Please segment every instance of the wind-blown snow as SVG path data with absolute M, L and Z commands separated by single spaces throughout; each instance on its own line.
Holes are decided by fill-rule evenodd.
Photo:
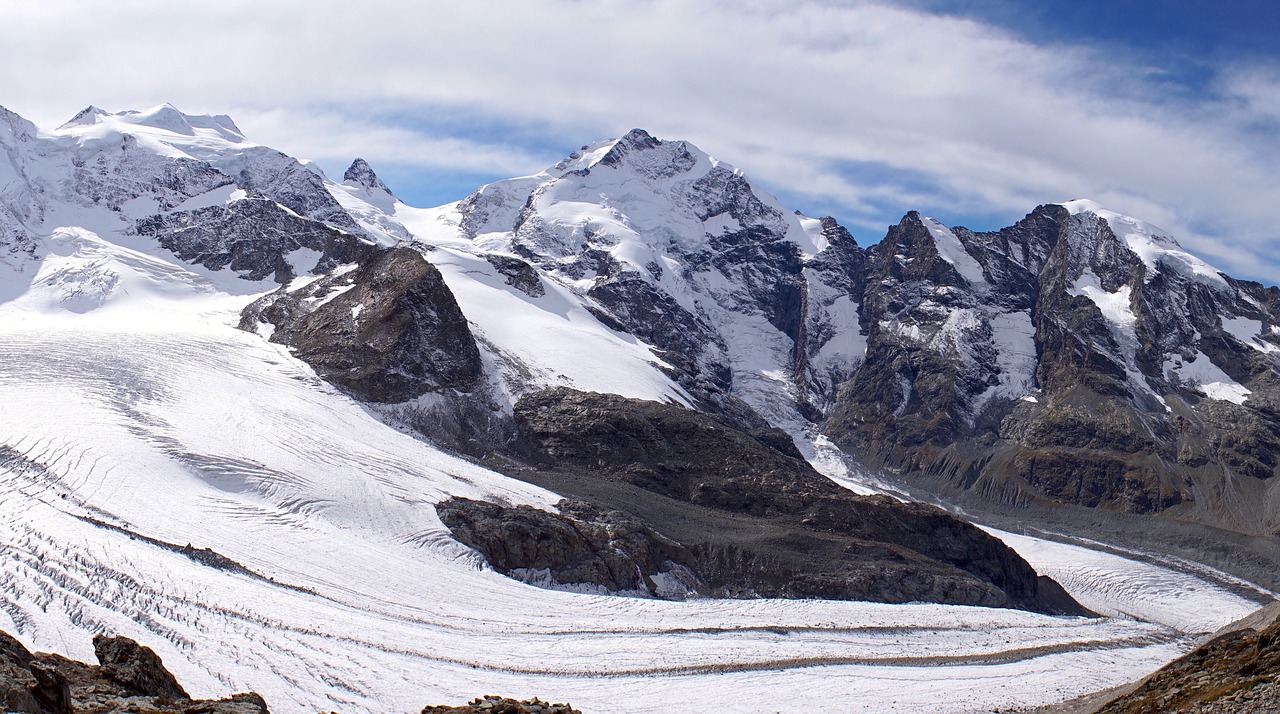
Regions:
M 799 221 L 812 246 L 812 254 L 815 255 L 828 248 L 829 242 L 824 232 L 821 220 L 804 216 L 799 216 Z
M 398 209 L 403 205 L 384 192 L 375 192 L 356 186 L 326 182 L 326 188 L 338 203 L 360 226 L 371 237 L 381 245 L 389 246 L 411 239 L 411 235 L 395 217 Z
M 610 330 L 587 310 L 582 300 L 563 286 L 549 282 L 544 296 L 533 298 L 511 287 L 486 259 L 475 254 L 469 242 L 458 237 L 456 224 L 450 223 L 449 210 L 425 210 L 402 207 L 399 216 L 421 239 L 429 241 L 437 247 L 429 256 L 442 275 L 484 347 L 504 355 L 530 370 L 510 373 L 506 389 L 516 395 L 544 386 L 566 386 L 585 391 L 609 392 L 635 398 L 689 404 L 689 396 L 662 371 L 663 364 L 649 347 L 631 336 Z
M 1035 339 L 1036 330 L 1028 310 L 996 314 L 990 321 L 993 340 L 1000 369 L 999 384 L 995 389 L 995 395 L 1010 399 L 1023 397 L 1035 389 L 1035 373 L 1038 361 Z
M 1097 276 L 1090 270 L 1086 270 L 1068 292 L 1073 295 L 1085 295 L 1097 306 L 1114 330 L 1123 336 L 1122 342 L 1137 341 L 1133 332 L 1137 319 L 1131 308 L 1132 296 L 1130 285 L 1122 285 L 1114 292 L 1108 292 L 1103 289 Z

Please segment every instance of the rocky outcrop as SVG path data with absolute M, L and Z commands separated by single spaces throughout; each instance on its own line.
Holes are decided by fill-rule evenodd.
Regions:
M 1133 690 L 1099 708 L 1096 714 L 1153 714 L 1176 711 L 1191 714 L 1272 714 L 1280 710 L 1280 621 L 1276 621 L 1277 610 L 1274 605 L 1269 608 L 1271 623 L 1257 628 L 1246 626 L 1231 628 L 1195 650 L 1152 674 Z
M 470 390 L 480 382 L 482 369 L 479 352 L 466 320 L 437 269 L 411 248 L 377 249 L 367 246 L 355 257 L 357 261 L 292 291 L 282 288 L 244 308 L 240 328 L 255 332 L 264 323 L 272 326 L 271 340 L 294 348 L 294 354 L 312 366 L 320 376 L 340 386 L 362 400 L 379 403 L 402 402 L 432 392 Z
M 344 173 L 343 180 L 371 191 L 378 191 L 393 196 L 391 191 L 376 174 L 368 163 L 363 158 L 356 158 Z
M 426 706 L 420 714 L 583 714 L 566 703 L 547 703 L 535 698 L 523 701 L 492 695 L 484 695 L 473 700 L 465 705 L 458 706 L 440 705 Z
M 95 654 L 99 661 L 101 674 L 117 684 L 143 695 L 176 700 L 191 698 L 172 674 L 167 671 L 154 651 L 127 638 L 98 635 L 93 640 Z
M 606 511 L 583 501 L 563 500 L 558 505 L 558 514 L 527 506 L 511 507 L 454 497 L 436 506 L 441 520 L 461 542 L 481 552 L 495 570 L 533 583 L 586 587 L 612 593 L 632 593 L 665 597 L 680 597 L 692 592 L 709 591 L 689 570 L 696 562 L 689 549 L 664 537 L 636 519 L 618 511 Z
M 726 420 L 670 405 L 556 388 L 528 396 L 516 404 L 517 435 L 507 453 L 535 470 L 512 468 L 508 473 L 595 505 L 585 513 L 614 509 L 627 515 L 612 520 L 632 524 L 621 532 L 624 540 L 638 534 L 638 546 L 619 549 L 591 532 L 605 525 L 597 521 L 575 536 L 568 533 L 586 520 L 583 508 L 535 516 L 530 508 L 495 512 L 495 524 L 477 538 L 475 526 L 465 522 L 459 537 L 483 552 L 496 567 L 536 567 L 583 576 L 578 563 L 621 551 L 622 563 L 651 579 L 654 572 L 687 570 L 697 578 L 688 583 L 689 591 L 718 596 L 806 597 L 894 602 L 925 601 L 1005 607 L 1074 614 L 1085 612 L 1052 581 L 1041 577 L 1000 541 L 936 508 L 888 498 L 856 496 L 811 469 L 783 433 L 770 429 L 748 434 Z M 621 582 L 613 575 L 586 581 L 606 588 Z M 518 525 L 503 533 L 501 518 L 517 516 Z M 451 506 L 442 504 L 442 518 L 457 523 L 465 519 L 445 515 Z
M 183 260 L 214 270 L 230 269 L 248 280 L 257 281 L 271 276 L 280 284 L 300 275 L 326 272 L 364 252 L 365 243 L 351 234 L 340 231 L 324 223 L 299 216 L 274 201 L 259 196 L 193 210 L 157 214 L 136 222 L 134 229 L 137 234 L 152 238 Z M 291 255 L 301 250 L 313 253 L 311 263 L 295 265 L 291 262 Z
M 485 258 L 503 276 L 508 284 L 531 297 L 542 297 L 545 293 L 545 289 L 537 272 L 533 267 L 524 261 L 510 256 L 490 255 Z
M 218 700 L 193 700 L 164 666 L 154 651 L 126 638 L 100 636 L 94 637 L 94 648 L 100 664 L 95 667 L 53 654 L 29 652 L 19 641 L 0 631 L 0 705 L 5 711 L 26 714 L 103 714 L 126 711 L 144 714 L 268 714 L 268 708 L 262 697 L 254 692 L 237 694 Z

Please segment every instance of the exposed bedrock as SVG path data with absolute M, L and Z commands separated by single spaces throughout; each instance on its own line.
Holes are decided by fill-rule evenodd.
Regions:
M 496 569 L 526 577 L 538 570 L 560 585 L 588 585 L 662 595 L 656 584 L 680 583 L 692 593 L 715 596 L 802 597 L 896 602 L 925 601 L 1028 609 L 1043 612 L 1079 614 L 1085 612 L 1054 581 L 1041 577 L 1011 549 L 979 529 L 931 506 L 853 494 L 812 469 L 781 431 L 746 433 L 724 420 L 673 405 L 554 388 L 521 398 L 515 409 L 517 435 L 508 452 L 524 466 L 507 469 L 510 475 L 545 486 L 572 498 L 557 513 L 452 500 L 437 508 L 459 539 L 481 551 Z

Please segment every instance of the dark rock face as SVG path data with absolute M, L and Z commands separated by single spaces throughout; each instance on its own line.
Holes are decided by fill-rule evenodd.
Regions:
M 95 652 L 100 664 L 102 674 L 112 681 L 140 695 L 176 699 L 191 699 L 186 692 L 172 675 L 164 667 L 159 657 L 154 651 L 127 638 L 98 635 L 93 640 Z
M 540 277 L 535 269 L 523 260 L 508 256 L 490 255 L 485 258 L 499 273 L 503 275 L 509 285 L 532 297 L 541 297 L 546 293 Z
M 403 402 L 430 392 L 446 390 L 466 391 L 477 385 L 483 373 L 479 352 L 466 320 L 436 268 L 414 250 L 407 248 L 383 249 L 364 247 L 353 270 L 334 272 L 291 293 L 281 289 L 248 306 L 242 314 L 241 328 L 254 331 L 261 322 L 275 326 L 270 340 L 294 347 L 296 356 L 312 365 L 322 377 L 348 390 L 362 400 L 381 403 Z
M 0 633 L 0 706 L 7 712 L 22 712 L 26 714 L 43 714 L 47 712 L 67 713 L 71 710 L 61 695 L 65 688 L 65 682 L 45 676 L 43 681 L 38 681 L 32 669 L 35 657 L 19 642 L 6 633 Z
M 872 252 L 866 264 L 861 321 L 868 330 L 867 358 L 841 388 L 824 428 L 836 441 L 874 466 L 891 468 L 918 482 L 980 494 L 986 499 L 1010 504 L 1039 500 L 1138 513 L 1164 512 L 1257 536 L 1280 531 L 1280 512 L 1267 505 L 1280 441 L 1275 388 L 1280 380 L 1272 326 L 1280 323 L 1270 289 L 1182 265 L 1175 257 L 1150 267 L 1096 214 L 1043 205 L 1015 226 L 993 233 L 975 233 L 959 228 L 948 231 L 973 263 L 964 271 L 940 251 L 936 224 L 909 213 Z M 1242 404 L 1211 397 L 1199 383 L 1179 379 L 1179 366 L 1212 359 L 1215 370 L 1252 392 Z M 1239 324 L 1258 335 L 1246 341 Z
M 268 714 L 267 705 L 261 696 L 253 692 L 236 694 L 221 700 L 192 700 L 153 651 L 126 638 L 98 636 L 93 639 L 100 666 L 92 666 L 47 653 L 33 654 L 8 634 L 0 632 L 0 706 L 6 711 L 27 714 L 107 714 L 111 712 L 143 712 L 149 714 Z
M 343 178 L 344 182 L 351 182 L 366 189 L 380 191 L 393 196 L 391 191 L 381 180 L 366 161 L 358 157 L 345 172 Z
M 324 271 L 361 253 L 360 239 L 319 222 L 302 218 L 286 210 L 273 201 L 260 197 L 240 200 L 226 205 L 212 206 L 190 211 L 160 214 L 137 221 L 135 231 L 140 235 L 151 237 L 180 258 L 213 270 L 229 268 L 246 279 L 257 281 L 273 275 L 277 282 L 283 283 L 300 274 Z M 316 265 L 291 265 L 287 259 L 289 254 L 300 249 L 307 249 L 321 254 Z
M 726 420 L 664 404 L 556 388 L 525 397 L 516 406 L 517 435 L 508 452 L 538 470 L 512 469 L 509 474 L 595 504 L 594 508 L 623 511 L 633 523 L 624 533 L 641 535 L 638 546 L 623 550 L 645 575 L 665 569 L 662 561 L 688 569 L 696 578 L 689 590 L 719 596 L 806 597 L 894 602 L 925 601 L 1017 608 L 1071 614 L 1084 612 L 1054 582 L 1041 578 L 1003 543 L 933 507 L 854 495 L 811 469 L 781 432 L 744 433 Z M 538 516 L 510 508 L 520 526 L 503 535 L 499 520 L 481 536 L 460 536 L 496 564 L 539 563 L 514 567 L 567 568 L 600 554 L 604 541 L 566 536 L 565 520 L 590 521 L 578 510 Z M 597 583 L 606 587 L 617 581 L 603 578 Z
M 608 592 L 633 592 L 651 595 L 678 594 L 698 590 L 699 584 L 688 570 L 695 563 L 691 552 L 622 512 L 602 510 L 586 502 L 567 500 L 558 503 L 559 514 L 524 506 L 513 508 L 455 497 L 437 505 L 437 513 L 459 541 L 481 552 L 497 571 L 536 583 L 539 577 L 549 577 L 555 584 L 597 586 Z M 674 590 L 654 578 L 673 573 L 684 585 Z
M 688 311 L 669 295 L 655 288 L 647 281 L 634 273 L 627 273 L 596 285 L 588 292 L 607 312 L 607 316 L 623 331 L 633 334 L 660 349 L 675 369 L 678 381 L 691 390 L 714 401 L 713 395 L 727 390 L 733 381 L 731 371 L 720 357 L 727 348 L 707 319 Z

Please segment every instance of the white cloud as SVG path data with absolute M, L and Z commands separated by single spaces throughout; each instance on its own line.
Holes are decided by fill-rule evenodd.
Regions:
M 287 147 L 291 155 L 335 166 L 347 164 L 356 156 L 379 165 L 403 165 L 432 169 L 449 169 L 470 174 L 522 175 L 536 171 L 555 161 L 554 157 L 536 155 L 521 148 L 463 138 L 434 136 L 406 127 L 383 124 L 333 110 L 305 112 L 277 109 L 263 111 L 256 108 L 244 108 L 235 113 L 235 120 L 254 142 L 274 147 Z
M 250 137 L 293 153 L 399 157 L 424 166 L 523 173 L 542 167 L 541 157 L 507 141 L 452 124 L 453 137 L 428 135 L 400 120 L 389 126 L 361 105 L 485 118 L 546 128 L 546 135 L 571 138 L 565 148 L 641 126 L 662 137 L 685 137 L 769 184 L 844 209 L 859 221 L 899 199 L 898 213 L 914 208 L 939 217 L 977 213 L 1017 216 L 1039 203 L 1088 196 L 1163 224 L 1232 272 L 1274 280 L 1278 239 L 1271 214 L 1280 195 L 1276 132 L 1263 128 L 1280 110 L 1274 67 L 1224 70 L 1223 99 L 1213 102 L 1165 93 L 1146 81 L 1152 71 L 1080 46 L 1036 46 L 977 22 L 873 2 L 727 2 L 526 0 L 520 3 L 389 0 L 371 3 L 290 0 L 193 4 L 131 1 L 102 3 L 44 0 L 40 3 L 9 3 L 0 35 L 0 56 L 11 69 L 0 102 L 46 126 L 58 123 L 88 102 L 115 109 L 171 101 L 187 111 L 235 112 Z M 841 168 L 854 161 L 929 179 L 879 183 Z

